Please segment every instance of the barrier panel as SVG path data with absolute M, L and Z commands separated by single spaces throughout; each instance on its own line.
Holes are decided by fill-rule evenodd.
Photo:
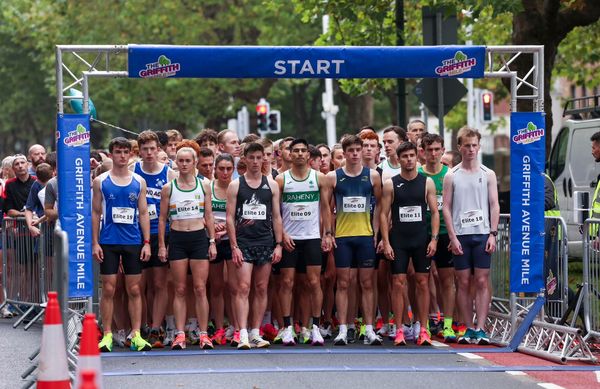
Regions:
M 587 219 L 584 224 L 583 231 L 584 235 L 583 244 L 583 275 L 584 295 L 583 302 L 585 326 L 587 332 L 586 339 L 593 338 L 600 340 L 600 239 L 599 235 L 600 227 L 600 219 Z
M 53 282 L 53 268 L 54 264 L 53 249 L 53 237 L 54 223 L 48 223 L 44 222 L 39 225 L 40 236 L 32 236 L 23 217 L 15 218 L 5 217 L 2 223 L 2 238 L 3 248 L 2 252 L 3 270 L 2 280 L 5 297 L 5 304 L 10 304 L 20 312 L 21 316 L 12 326 L 16 328 L 23 322 L 28 321 L 24 329 L 27 329 L 43 316 L 47 293 Z

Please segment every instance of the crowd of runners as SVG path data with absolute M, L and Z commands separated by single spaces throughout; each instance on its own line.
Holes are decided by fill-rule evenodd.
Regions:
M 304 139 L 288 137 L 274 141 L 251 134 L 240 141 L 235 131 L 203 129 L 194 139 L 183 139 L 179 131 L 144 131 L 134 140 L 119 137 L 112 139 L 107 149 L 92 151 L 92 255 L 100 264 L 100 314 L 103 332 L 98 349 L 109 353 L 115 345 L 142 352 L 157 348 L 185 349 L 190 344 L 206 349 L 229 344 L 240 349 L 269 347 L 273 343 L 323 345 L 328 341 L 338 346 L 359 342 L 370 345 L 415 343 L 427 347 L 435 341 L 486 344 L 490 342 L 484 328 L 491 297 L 489 279 L 491 254 L 495 251 L 499 211 L 496 174 L 478 162 L 481 136 L 476 130 L 464 126 L 457 134 L 458 151 L 445 150 L 443 137 L 427 132 L 423 121 L 413 120 L 404 128 L 390 125 L 379 133 L 367 126 L 355 134 L 346 134 L 331 148 L 324 144 L 313 145 Z M 57 218 L 56 201 L 55 155 L 34 144 L 28 156 L 16 155 L 2 161 L 2 194 L 4 214 L 12 217 L 25 216 L 31 233 L 39 235 L 38 223 Z

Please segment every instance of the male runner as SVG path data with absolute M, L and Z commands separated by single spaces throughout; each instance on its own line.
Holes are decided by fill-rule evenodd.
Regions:
M 382 178 L 383 181 L 400 173 L 400 167 L 396 151 L 398 147 L 402 142 L 407 141 L 406 131 L 402 128 L 397 126 L 388 126 L 383 131 L 383 143 L 386 156 L 386 160 L 380 163 L 379 167 L 383 169 Z
M 407 131 L 406 131 L 408 139 L 411 143 L 417 144 L 417 140 L 420 135 L 426 132 L 426 125 L 422 120 L 418 119 L 414 119 L 409 122 L 407 126 Z
M 342 147 L 346 162 L 345 166 L 327 174 L 328 185 L 332 188 L 335 199 L 337 212 L 335 225 L 325 232 L 330 234 L 335 226 L 335 260 L 337 271 L 337 284 L 336 305 L 340 322 L 339 332 L 333 343 L 337 345 L 346 345 L 348 341 L 348 290 L 351 270 L 353 266 L 358 268 L 358 277 L 362 292 L 361 305 L 366 327 L 365 342 L 372 345 L 381 345 L 382 339 L 373 331 L 373 324 L 375 313 L 373 294 L 373 276 L 375 261 L 375 244 L 374 231 L 371 223 L 369 203 L 372 195 L 379 201 L 381 193 L 381 180 L 377 171 L 362 166 L 362 141 L 357 135 L 347 135 L 342 142 Z
M 291 317 L 292 297 L 296 272 L 306 274 L 307 289 L 310 294 L 310 305 L 313 322 L 311 332 L 303 327 L 302 332 L 304 343 L 311 341 L 313 345 L 323 345 L 324 341 L 320 333 L 319 328 L 323 296 L 320 283 L 320 277 L 322 261 L 321 250 L 321 217 L 325 226 L 330 226 L 330 213 L 328 200 L 330 196 L 329 189 L 325 183 L 325 175 L 308 167 L 308 141 L 299 138 L 290 142 L 291 169 L 275 177 L 282 194 L 283 244 L 284 248 L 282 260 L 279 265 L 281 272 L 281 279 L 279 292 L 283 315 L 285 331 L 282 335 L 282 343 L 288 345 L 295 345 L 294 332 Z M 323 246 L 326 251 L 330 250 L 330 234 L 323 238 Z M 308 326 L 308 317 L 303 317 L 302 323 Z
M 141 262 L 150 260 L 150 234 L 149 217 L 146 199 L 146 184 L 143 178 L 127 169 L 132 144 L 124 137 L 116 137 L 109 144 L 109 150 L 113 163 L 112 169 L 94 179 L 93 183 L 92 214 L 92 255 L 99 262 L 102 284 L 102 292 L 100 308 L 104 331 L 104 335 L 99 345 L 99 349 L 104 352 L 112 351 L 113 338 L 112 334 L 113 302 L 119 267 L 121 260 L 125 277 L 125 284 L 129 303 L 129 312 L 132 330 L 131 349 L 135 351 L 148 351 L 153 347 L 141 337 L 140 330 L 142 317 L 142 302 L 140 286 L 142 267 Z M 102 230 L 100 224 L 102 215 Z M 143 246 L 139 245 L 143 239 Z
M 227 191 L 226 220 L 227 231 L 232 251 L 232 260 L 238 267 L 237 277 L 238 286 L 234 299 L 235 316 L 240 327 L 240 340 L 237 349 L 262 348 L 267 347 L 271 344 L 259 335 L 259 328 L 266 308 L 268 283 L 272 264 L 280 261 L 282 253 L 282 224 L 280 210 L 279 188 L 274 180 L 262 175 L 261 171 L 264 155 L 264 147 L 257 143 L 249 143 L 243 151 L 247 168 L 245 174 L 230 184 Z M 249 321 L 249 298 L 251 287 L 253 292 L 252 314 Z M 251 327 L 250 338 L 248 332 L 248 321 Z
M 462 162 L 449 171 L 444 178 L 443 187 L 443 213 L 450 239 L 451 249 L 454 256 L 455 275 L 458 281 L 457 300 L 460 315 L 468 328 L 464 335 L 458 339 L 460 343 L 468 343 L 489 344 L 489 338 L 484 328 L 489 309 L 490 293 L 488 280 L 492 253 L 496 250 L 496 240 L 499 217 L 499 209 L 496 174 L 492 170 L 480 164 L 477 157 L 480 147 L 480 132 L 468 127 L 462 127 L 457 136 Z M 469 294 L 472 273 L 474 274 L 475 292 L 475 308 L 478 326 L 474 327 L 472 314 L 473 300 Z
M 419 321 L 423 324 L 427 322 L 429 302 L 429 281 L 430 259 L 436 252 L 439 227 L 439 214 L 437 210 L 437 203 L 435 185 L 432 179 L 418 174 L 417 167 L 417 147 L 411 142 L 404 142 L 397 148 L 397 153 L 401 166 L 401 173 L 384 182 L 383 195 L 380 217 L 382 226 L 387 226 L 389 222 L 388 216 L 391 208 L 391 229 L 382 228 L 381 232 L 385 257 L 392 261 L 391 267 L 393 283 L 392 288 L 392 303 L 394 307 L 395 317 L 401 317 L 403 313 L 404 298 L 403 293 L 406 283 L 406 277 L 409 261 L 412 260 L 415 271 L 415 275 Z M 431 339 L 424 324 L 420 329 L 416 343 L 420 345 L 431 345 Z M 428 238 L 428 224 L 424 214 L 428 206 L 431 211 L 431 226 L 432 232 L 431 239 Z M 397 331 L 394 343 L 398 345 L 406 345 L 403 331 Z

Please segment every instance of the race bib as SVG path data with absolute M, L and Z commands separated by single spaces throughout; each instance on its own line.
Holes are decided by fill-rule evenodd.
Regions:
M 134 218 L 135 212 L 134 208 L 126 207 L 112 207 L 112 222 L 120 224 L 130 224 L 130 225 L 134 223 Z
M 438 195 L 436 196 L 437 200 L 437 207 L 439 211 L 441 211 L 443 206 L 443 197 L 442 195 Z M 427 206 L 427 211 L 430 211 L 430 208 L 428 203 Z
M 161 189 L 159 188 L 147 187 L 146 190 L 146 197 L 149 198 L 161 200 Z
M 262 204 L 243 204 L 242 213 L 242 218 L 252 220 L 266 220 L 266 216 L 267 214 L 266 209 L 266 205 Z
M 399 207 L 399 222 L 422 222 L 422 217 L 421 206 L 406 206 L 404 207 Z
M 186 200 L 177 202 L 176 207 L 176 214 L 180 217 L 203 217 L 203 208 L 201 211 L 200 203 L 195 200 Z
M 150 220 L 154 220 L 158 218 L 157 210 L 156 208 L 156 204 L 148 204 L 148 210 L 149 218 Z
M 302 221 L 311 220 L 313 216 L 312 210 L 309 206 L 302 204 L 290 204 L 290 219 L 293 221 Z
M 472 211 L 467 211 L 462 214 L 460 220 L 462 228 L 473 227 L 482 224 L 484 219 L 482 210 L 470 210 Z
M 359 213 L 366 212 L 367 197 L 361 196 L 349 196 L 347 197 L 343 197 L 342 207 L 342 212 L 347 213 Z

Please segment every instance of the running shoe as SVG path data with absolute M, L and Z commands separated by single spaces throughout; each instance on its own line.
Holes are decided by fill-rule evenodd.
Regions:
M 101 341 L 99 342 L 98 347 L 100 352 L 110 352 L 112 351 L 113 341 L 113 334 L 109 332 L 109 333 L 104 334 L 104 335 Z
M 235 330 L 230 344 L 232 348 L 233 347 L 238 347 L 239 349 L 240 337 L 240 332 L 239 330 Z M 246 343 L 248 343 L 247 339 L 246 338 Z
M 406 346 L 406 344 L 407 344 L 405 340 L 403 331 L 398 331 L 395 337 L 394 341 L 394 345 L 397 346 Z
M 442 335 L 443 338 L 445 343 L 456 343 L 457 339 L 457 337 L 455 331 L 450 327 L 448 327 L 443 330 Z
M 414 331 L 412 323 L 411 325 L 409 325 L 403 324 L 402 329 L 404 337 L 406 341 L 415 341 Z
M 147 339 L 149 336 L 151 329 L 149 325 L 147 324 L 144 324 L 140 330 L 141 336 L 145 339 Z
M 324 340 L 322 336 L 321 335 L 320 329 L 317 325 L 313 325 L 311 333 L 311 344 L 314 346 L 323 346 L 324 344 Z
M 114 335 L 113 340 L 113 341 L 118 347 L 125 348 L 126 338 L 127 338 L 126 333 L 124 329 L 122 329 L 117 331 L 116 335 Z
M 9 310 L 8 305 L 5 305 L 0 312 L 0 316 L 3 318 L 11 318 L 13 317 L 13 313 Z
M 132 336 L 130 348 L 133 351 L 150 351 L 152 348 L 151 344 L 146 341 L 141 335 L 139 331 L 135 331 L 133 338 Z
M 421 332 L 421 324 L 419 321 L 415 321 L 412 326 L 413 332 L 414 341 L 416 342 Z
M 282 344 L 283 342 L 283 334 L 285 333 L 286 329 L 286 327 L 281 327 L 278 331 L 278 332 L 273 341 L 274 344 Z
M 201 349 L 205 350 L 210 349 L 214 349 L 214 346 L 209 336 L 208 337 L 208 333 L 202 333 L 201 332 L 199 341 L 200 347 Z
M 454 330 L 458 337 L 460 337 L 464 335 L 467 329 L 466 325 L 463 324 L 453 323 L 452 328 Z
M 237 349 L 240 350 L 249 350 L 251 347 L 247 334 L 243 336 L 241 336 L 239 331 L 235 331 L 234 338 L 235 340 L 235 334 L 237 334 Z M 233 340 L 232 343 L 233 345 Z
M 232 325 L 228 325 L 225 331 L 225 336 L 226 342 L 231 342 L 235 329 Z
M 361 324 L 359 328 L 359 334 L 358 339 L 361 340 L 365 340 L 366 338 L 366 326 L 365 324 Z
M 164 348 L 164 346 L 161 340 L 159 329 L 152 329 L 150 332 L 149 339 L 148 337 L 148 342 L 152 347 L 153 348 Z
M 194 328 L 196 329 L 193 329 L 188 332 L 188 336 L 190 343 L 190 344 L 195 345 L 199 344 L 200 337 L 199 328 Z
M 468 344 L 473 343 L 477 340 L 477 336 L 476 331 L 470 328 L 468 328 L 464 334 L 465 335 L 460 336 L 458 340 L 458 343 L 463 344 Z
M 165 336 L 163 340 L 163 345 L 166 346 L 170 346 L 173 342 L 175 338 L 175 330 L 170 328 L 167 328 L 165 334 Z
M 348 334 L 344 331 L 345 332 L 340 331 L 334 340 L 334 345 L 337 346 L 344 346 L 348 344 L 347 335 Z
M 354 328 L 348 328 L 347 333 L 347 342 L 350 343 L 355 343 L 356 339 L 356 329 Z
M 178 332 L 175 337 L 173 341 L 171 346 L 172 350 L 182 350 L 186 348 L 186 339 L 185 332 Z
M 420 346 L 431 346 L 432 344 L 429 333 L 428 333 L 426 328 L 422 328 L 417 339 L 416 344 Z
M 488 335 L 485 330 L 481 329 L 480 329 L 476 331 L 475 330 L 475 335 L 476 343 L 479 345 L 489 345 L 490 343 L 490 339 Z
M 216 330 L 216 328 L 213 322 L 214 321 L 209 321 L 208 326 L 207 333 L 209 337 L 211 337 L 215 334 Z
M 267 341 L 272 342 L 278 334 L 278 330 L 270 323 L 266 323 L 268 324 L 263 325 L 261 329 L 263 334 L 263 338 Z
M 365 333 L 364 344 L 371 345 L 371 346 L 382 345 L 383 341 L 381 337 L 376 334 L 375 333 L 375 332 L 371 330 L 372 331 L 366 331 Z
M 250 346 L 253 348 L 268 348 L 270 345 L 270 343 L 262 338 L 260 335 L 254 335 L 250 337 Z
M 380 336 L 383 337 L 387 337 L 389 334 L 389 325 L 387 322 L 386 324 L 382 324 L 376 333 Z
M 129 348 L 131 347 L 132 333 L 129 333 L 126 337 L 124 342 L 125 348 Z
M 216 330 L 215 334 L 212 337 L 212 342 L 218 345 L 225 345 L 227 341 L 226 338 L 226 330 L 223 328 L 219 328 L 221 329 Z
M 395 340 L 397 333 L 397 329 L 396 324 L 390 323 L 388 329 L 388 338 L 391 340 Z M 402 332 L 401 330 L 400 332 Z
M 281 343 L 287 346 L 293 346 L 296 344 L 295 339 L 295 335 L 293 327 L 291 325 L 283 329 L 283 333 L 281 335 L 280 340 L 281 338 Z
M 326 322 L 322 325 L 324 326 L 320 328 L 320 333 L 323 339 L 331 339 L 333 335 L 332 331 L 332 327 L 331 323 Z
M 432 334 L 436 335 L 443 331 L 443 322 L 441 321 L 437 321 L 433 319 L 430 318 L 428 324 L 429 324 L 429 328 L 430 334 Z
M 301 338 L 301 343 L 307 344 L 310 343 L 311 339 L 311 332 L 308 328 L 304 327 L 301 328 L 300 340 Z

